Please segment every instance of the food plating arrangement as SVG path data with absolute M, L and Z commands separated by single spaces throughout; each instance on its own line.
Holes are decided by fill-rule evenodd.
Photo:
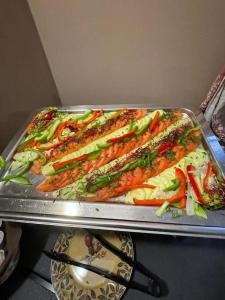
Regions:
M 23 196 L 23 209 L 26 205 L 25 202 L 27 198 L 38 203 L 42 200 L 51 202 L 51 206 L 68 203 L 88 204 L 89 210 L 88 214 L 82 213 L 82 217 L 98 218 L 98 213 L 103 209 L 115 207 L 120 211 L 133 206 L 132 214 L 141 206 L 146 212 L 154 211 L 155 216 L 152 220 L 149 214 L 149 221 L 160 222 L 182 218 L 193 217 L 207 220 L 208 213 L 213 210 L 219 210 L 225 206 L 225 184 L 223 173 L 208 146 L 200 126 L 196 121 L 192 113 L 188 110 L 163 108 L 155 109 L 143 107 L 121 107 L 113 109 L 104 108 L 94 108 L 86 111 L 49 107 L 37 113 L 27 125 L 21 136 L 16 142 L 12 151 L 8 151 L 6 160 L 2 156 L 0 163 L 2 171 L 0 191 L 1 198 L 13 198 Z M 81 213 L 72 209 L 70 216 L 81 217 Z M 94 216 L 90 211 L 91 206 L 95 211 Z M 100 214 L 100 218 L 109 218 Z M 138 218 L 133 221 L 143 221 Z M 121 220 L 122 216 L 117 217 Z

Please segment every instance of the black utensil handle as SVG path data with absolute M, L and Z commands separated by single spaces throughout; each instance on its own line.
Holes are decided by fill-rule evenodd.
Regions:
M 54 260 L 64 263 L 80 267 L 95 273 L 106 278 L 126 287 L 127 288 L 132 288 L 143 292 L 152 296 L 159 297 L 160 295 L 160 290 L 158 293 L 158 288 L 154 288 L 147 286 L 145 286 L 141 284 L 134 281 L 129 282 L 119 275 L 116 275 L 108 271 L 101 269 L 98 268 L 94 266 L 81 263 L 76 261 L 72 259 L 67 255 L 63 253 L 58 253 L 54 251 L 49 252 L 45 251 L 43 251 L 48 257 Z
M 117 248 L 112 244 L 103 238 L 101 235 L 93 233 L 92 231 L 88 230 L 88 232 L 106 248 L 122 260 L 128 264 L 133 267 L 141 273 L 147 276 L 150 280 L 149 285 L 151 285 L 150 288 L 155 289 L 157 286 L 157 290 L 161 290 L 160 279 L 154 274 L 150 271 L 143 265 L 140 263 L 135 261 L 130 257 L 126 255 L 127 254 L 121 251 L 121 250 Z

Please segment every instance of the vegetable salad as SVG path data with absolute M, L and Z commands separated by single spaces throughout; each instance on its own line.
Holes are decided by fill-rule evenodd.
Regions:
M 24 136 L 17 149 L 12 162 L 8 163 L 0 156 L 0 168 L 6 168 L 10 171 L 0 180 L 7 184 L 14 184 L 29 185 L 33 184 L 27 175 L 30 171 L 37 176 L 44 176 L 44 180 L 35 187 L 38 193 L 53 192 L 54 197 L 64 199 L 78 199 L 84 201 L 94 201 L 101 202 L 112 201 L 116 202 L 121 200 L 128 204 L 160 207 L 155 211 L 159 217 L 173 206 L 189 214 L 207 218 L 206 209 L 216 209 L 224 206 L 225 196 L 225 182 L 220 169 L 213 163 L 209 153 L 202 146 L 201 140 L 202 138 L 199 126 L 193 127 L 191 120 L 185 114 L 163 110 L 148 111 L 144 109 L 125 109 L 109 112 L 101 110 L 87 111 L 83 114 L 60 112 L 55 107 L 50 107 L 36 114 L 27 127 Z

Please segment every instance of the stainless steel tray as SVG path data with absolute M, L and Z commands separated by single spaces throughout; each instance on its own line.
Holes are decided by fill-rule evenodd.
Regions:
M 54 225 L 74 227 L 93 228 L 115 230 L 163 234 L 221 238 L 225 238 L 225 210 L 209 211 L 207 220 L 192 216 L 185 216 L 175 219 L 166 215 L 161 219 L 155 216 L 155 208 L 111 203 L 92 203 L 73 201 L 55 200 L 51 198 L 51 194 L 44 196 L 34 191 L 34 189 L 29 189 L 15 185 L 6 186 L 2 185 L 0 188 L 0 218 L 11 221 L 29 223 Z M 87 109 L 97 109 L 102 108 L 106 111 L 115 110 L 125 107 L 132 109 L 139 108 L 146 108 L 150 110 L 160 109 L 175 110 L 187 114 L 192 120 L 194 124 L 199 123 L 192 111 L 184 108 L 170 107 L 153 107 L 146 105 L 106 105 L 66 107 L 59 107 L 59 111 L 67 111 L 71 112 L 82 113 Z M 210 129 L 206 122 L 201 130 L 204 138 L 204 145 L 211 153 L 215 161 L 221 168 L 225 175 L 225 155 L 215 136 Z M 25 125 L 31 120 L 32 114 L 26 124 L 22 127 L 11 141 L 2 154 L 8 160 L 10 160 L 25 131 Z M 38 180 L 34 176 L 33 180 Z

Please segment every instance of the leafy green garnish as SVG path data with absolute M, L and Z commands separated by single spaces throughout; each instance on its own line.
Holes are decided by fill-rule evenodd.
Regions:
M 0 155 L 0 169 L 6 168 L 5 167 L 7 163 L 5 159 Z
M 165 111 L 164 109 L 163 113 L 160 118 L 162 121 L 162 119 L 171 120 L 175 118 L 177 116 L 171 111 Z
M 2 181 L 9 182 L 11 182 L 23 185 L 31 185 L 31 183 L 29 179 L 27 177 L 23 176 L 8 175 L 4 177 L 0 180 Z
M 27 172 L 27 170 L 28 172 L 32 164 L 32 162 L 29 162 L 29 161 L 25 163 L 15 170 L 14 170 L 15 172 L 16 173 L 11 176 L 21 176 Z
M 170 160 L 174 160 L 176 156 L 176 153 L 175 152 L 171 150 L 167 150 L 164 155 L 165 155 L 166 158 Z

